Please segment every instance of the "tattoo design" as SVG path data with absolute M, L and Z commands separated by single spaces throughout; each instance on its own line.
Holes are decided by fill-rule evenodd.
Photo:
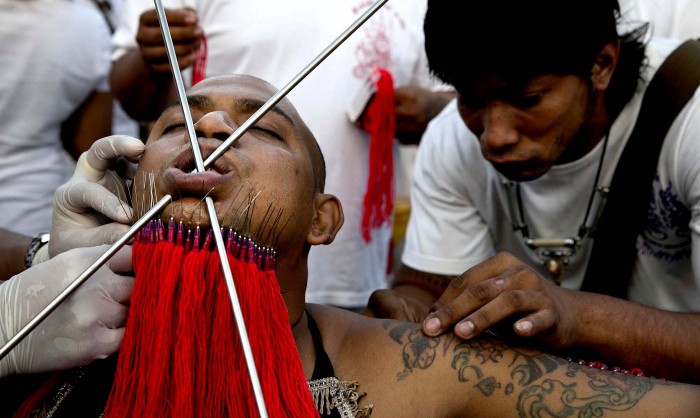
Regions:
M 398 343 L 401 343 L 406 333 L 408 342 L 404 344 L 402 358 L 405 369 L 397 375 L 400 381 L 415 369 L 426 369 L 432 365 L 436 356 L 436 348 L 439 343 L 439 338 L 426 338 L 415 324 L 405 324 L 396 327 L 390 331 L 391 338 Z
M 507 397 L 517 396 L 516 405 L 519 415 L 525 417 L 601 417 L 607 411 L 623 411 L 631 408 L 656 385 L 671 383 L 620 373 L 595 369 L 570 362 L 562 358 L 544 354 L 535 354 L 509 347 L 501 341 L 489 339 L 461 341 L 451 334 L 433 338 L 423 335 L 419 325 L 386 320 L 384 326 L 392 340 L 403 347 L 402 355 L 403 369 L 396 374 L 399 381 L 414 373 L 418 373 L 431 367 L 439 356 L 447 357 L 456 373 L 457 382 L 468 384 L 484 396 L 489 397 L 496 393 L 501 393 Z M 508 370 L 509 380 L 489 373 L 495 363 Z

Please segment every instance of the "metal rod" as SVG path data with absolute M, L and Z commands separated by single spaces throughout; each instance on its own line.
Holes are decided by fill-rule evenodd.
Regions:
M 0 349 L 0 360 L 4 357 L 68 297 L 106 262 L 142 228 L 150 219 L 164 208 L 171 200 L 170 195 L 166 195 L 130 228 L 128 232 L 118 240 L 101 256 L 77 278 L 56 297 L 52 302 L 43 309 L 12 338 Z
M 236 324 L 239 334 L 245 359 L 259 414 L 261 418 L 267 418 L 268 415 L 261 386 L 241 308 L 230 267 L 214 204 L 212 198 L 207 196 L 205 201 L 221 264 Z M 196 165 L 197 172 L 204 172 L 205 169 L 185 90 L 166 16 L 161 0 L 154 0 L 162 34 L 166 46 L 166 50 L 170 64 L 187 130 Z
M 207 167 L 230 148 L 234 142 L 238 139 L 254 124 L 291 91 L 298 84 L 339 46 L 380 8 L 389 0 L 378 0 L 360 16 L 326 48 L 320 53 L 289 82 L 275 94 L 259 109 L 252 115 L 204 161 L 204 166 Z

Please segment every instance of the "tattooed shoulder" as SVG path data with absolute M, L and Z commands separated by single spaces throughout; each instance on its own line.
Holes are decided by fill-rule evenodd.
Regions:
M 455 376 L 455 384 L 463 384 L 466 389 L 477 389 L 477 393 L 489 398 L 495 394 L 514 398 L 521 416 L 557 416 L 575 413 L 581 416 L 600 416 L 606 410 L 625 410 L 635 406 L 641 398 L 659 384 L 665 385 L 673 383 L 585 367 L 559 357 L 523 349 L 514 349 L 496 339 L 479 339 L 463 341 L 450 334 L 432 338 L 423 335 L 419 325 L 397 321 L 385 320 L 383 325 L 392 341 L 402 347 L 402 370 L 397 370 L 397 379 L 401 380 L 412 374 L 418 373 L 433 366 L 439 357 L 445 358 L 439 364 L 450 364 Z

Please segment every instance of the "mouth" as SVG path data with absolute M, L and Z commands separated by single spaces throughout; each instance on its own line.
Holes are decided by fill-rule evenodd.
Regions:
M 231 180 L 235 172 L 235 166 L 227 159 L 225 154 L 212 163 L 210 167 L 201 172 L 197 172 L 193 153 L 190 147 L 184 147 L 182 151 L 175 155 L 171 161 L 165 164 L 165 169 L 162 173 L 164 192 L 176 196 L 202 198 L 225 183 Z M 203 160 L 215 150 L 215 144 L 206 145 L 203 140 L 200 144 Z
M 518 181 L 526 181 L 533 180 L 541 176 L 547 170 L 543 170 L 542 165 L 532 161 L 490 161 L 496 170 L 511 180 Z

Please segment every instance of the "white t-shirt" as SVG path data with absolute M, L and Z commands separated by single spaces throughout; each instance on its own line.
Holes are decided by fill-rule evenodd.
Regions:
M 621 13 L 624 21 L 632 24 L 644 21 L 650 23 L 650 36 L 661 37 L 683 40 L 691 38 L 700 38 L 700 1 L 696 0 L 620 0 Z
M 387 268 L 389 244 L 392 231 L 390 225 L 374 231 L 371 243 L 365 243 L 361 235 L 362 204 L 367 185 L 368 161 L 368 135 L 350 123 L 346 113 L 353 99 L 372 70 L 378 67 L 388 68 L 392 73 L 396 85 L 416 84 L 426 87 L 438 84 L 429 77 L 423 46 L 422 23 L 426 6 L 424 0 L 403 0 L 387 3 L 292 91 L 289 97 L 318 140 L 326 160 L 327 172 L 326 192 L 336 195 L 341 200 L 345 216 L 345 223 L 332 245 L 312 247 L 309 259 L 308 301 L 348 307 L 364 306 L 373 290 L 388 287 Z M 252 74 L 282 88 L 335 39 L 373 3 L 363 0 L 328 1 L 316 0 L 298 2 L 282 1 L 235 1 L 225 0 L 187 1 L 165 1 L 165 7 L 193 7 L 198 13 L 200 25 L 206 34 L 209 53 L 206 72 L 207 76 L 238 73 Z M 124 53 L 124 48 L 136 48 L 134 37 L 140 12 L 153 7 L 151 0 L 126 1 L 123 20 L 113 39 L 115 46 L 113 60 Z M 186 71 L 183 76 L 187 82 L 191 78 Z
M 69 179 L 70 161 L 64 151 L 60 137 L 61 124 L 76 110 L 93 91 L 108 91 L 109 53 L 109 31 L 102 16 L 93 4 L 86 0 L 38 0 L 28 1 L 0 0 L 0 66 L 2 73 L 0 80 L 0 196 L 0 227 L 28 235 L 33 235 L 50 230 L 53 195 L 56 188 Z
M 415 166 L 411 214 L 402 262 L 411 268 L 437 274 L 456 275 L 500 251 L 508 251 L 537 269 L 544 277 L 548 277 L 538 256 L 524 244 L 520 233 L 513 231 L 507 194 L 502 177 L 482 155 L 476 138 L 463 123 L 454 100 L 431 122 L 418 150 Z M 654 187 L 654 204 L 650 208 L 648 225 L 638 241 L 638 257 L 629 288 L 629 300 L 664 309 L 682 311 L 700 311 L 700 140 L 700 89 L 683 110 L 670 129 L 661 150 Z M 584 216 L 603 147 L 602 140 L 592 151 L 576 161 L 553 166 L 551 170 L 536 180 L 521 183 L 522 203 L 531 238 L 575 236 Z M 602 186 L 609 186 L 618 160 L 634 126 L 640 106 L 643 92 L 638 92 L 612 125 L 600 181 Z M 585 240 L 564 271 L 562 287 L 580 289 L 592 247 L 590 238 Z M 679 44 L 676 40 L 653 40 L 647 49 L 650 65 L 646 80 L 650 79 L 664 58 Z

